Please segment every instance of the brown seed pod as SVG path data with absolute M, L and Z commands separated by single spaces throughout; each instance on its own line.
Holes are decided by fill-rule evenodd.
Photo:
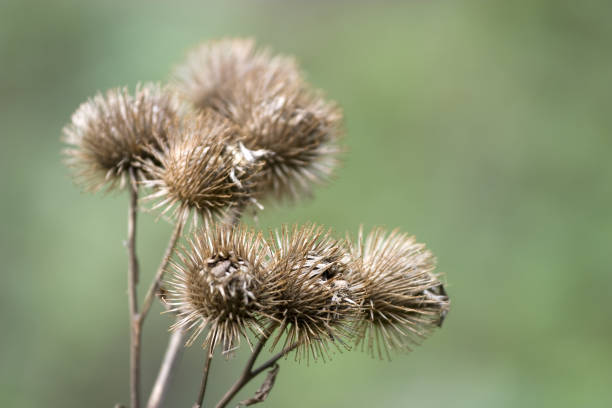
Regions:
M 365 297 L 362 310 L 362 318 L 357 325 L 357 341 L 373 355 L 383 356 L 383 349 L 388 359 L 390 350 L 410 350 L 410 346 L 425 338 L 434 328 L 440 326 L 449 309 L 450 301 L 438 276 L 434 274 L 435 260 L 431 252 L 426 249 L 424 244 L 416 243 L 414 238 L 395 230 L 388 234 L 382 228 L 376 228 L 364 239 L 361 228 L 358 241 L 352 245 L 353 257 L 359 262 L 359 266 L 354 270 L 365 287 Z
M 208 329 L 202 347 L 221 345 L 224 353 L 229 353 L 239 345 L 241 336 L 247 338 L 247 329 L 258 335 L 264 335 L 260 312 L 268 307 L 270 296 L 264 283 L 266 245 L 260 234 L 248 230 L 244 227 L 232 227 L 218 225 L 209 229 L 201 229 L 192 235 L 187 246 L 176 252 L 176 258 L 170 263 L 170 277 L 167 283 L 168 293 L 168 301 L 174 312 L 178 313 L 179 319 L 172 327 L 173 330 L 193 330 L 186 344 L 190 346 L 204 330 Z
M 166 89 L 157 84 L 148 83 L 137 87 L 133 95 L 128 92 L 127 88 L 117 88 L 107 91 L 105 95 L 98 94 L 81 105 L 72 116 L 72 122 L 63 129 L 63 142 L 73 146 L 65 150 L 67 164 L 74 169 L 76 181 L 89 191 L 97 191 L 105 187 L 109 190 L 124 187 L 129 171 L 133 172 L 138 179 L 142 179 L 143 175 L 139 168 L 139 161 L 148 156 L 145 146 L 165 141 L 170 127 L 178 118 L 182 109 L 177 97 Z
M 264 150 L 268 153 L 263 156 L 262 179 L 258 189 L 258 197 L 271 196 L 277 199 L 297 199 L 302 196 L 311 196 L 313 185 L 327 182 L 338 163 L 338 155 L 341 150 L 337 145 L 342 133 L 342 114 L 336 104 L 326 101 L 320 92 L 312 91 L 304 81 L 293 59 L 282 56 L 273 56 L 268 50 L 256 51 L 253 40 L 234 39 L 208 43 L 201 46 L 189 54 L 187 62 L 175 71 L 176 89 L 199 109 L 214 109 L 241 127 L 242 131 L 241 140 L 246 147 L 254 151 Z
M 358 313 L 362 294 L 362 286 L 349 280 L 351 263 L 347 256 L 345 246 L 331 237 L 331 233 L 316 225 L 306 225 L 300 228 L 293 226 L 290 231 L 286 225 L 273 236 L 272 259 L 267 279 L 270 290 L 274 295 L 274 307 L 268 312 L 273 319 L 280 322 L 280 331 L 273 344 L 275 345 L 286 330 L 285 346 L 298 344 L 296 359 L 325 357 L 328 355 L 328 341 L 332 341 L 336 347 L 340 345 L 346 346 L 345 339 L 351 335 L 350 328 L 351 319 Z
M 149 159 L 142 161 L 142 167 L 149 177 L 142 183 L 154 191 L 144 200 L 157 200 L 152 209 L 162 208 L 161 214 L 170 213 L 181 222 L 186 222 L 192 212 L 195 225 L 199 214 L 206 220 L 229 209 L 240 206 L 246 201 L 251 199 L 251 193 L 255 185 L 257 172 L 260 166 L 253 154 L 236 140 L 237 127 L 211 110 L 205 113 L 186 117 L 180 125 L 171 130 L 166 144 L 151 145 Z
M 211 108 L 218 111 L 228 117 L 232 116 L 230 111 L 239 104 L 237 90 L 243 87 L 250 81 L 259 81 L 265 84 L 266 89 L 281 88 L 287 84 L 301 82 L 301 75 L 294 60 L 284 56 L 275 56 L 268 50 L 256 50 L 254 39 L 223 39 L 202 44 L 188 53 L 186 61 L 175 69 L 173 76 L 173 83 L 178 92 L 186 99 L 192 102 L 195 107 L 201 110 Z
M 243 143 L 251 150 L 264 150 L 269 153 L 262 157 L 264 164 L 262 177 L 263 181 L 258 191 L 260 196 L 269 194 L 278 199 L 288 198 L 295 200 L 302 196 L 310 196 L 314 185 L 324 183 L 330 179 L 339 162 L 338 157 L 341 150 L 338 143 L 342 133 L 342 113 L 335 104 L 327 102 L 320 94 L 301 87 L 286 87 L 279 92 L 262 89 L 255 90 L 244 87 L 241 107 L 235 109 L 241 114 L 231 118 L 243 128 Z

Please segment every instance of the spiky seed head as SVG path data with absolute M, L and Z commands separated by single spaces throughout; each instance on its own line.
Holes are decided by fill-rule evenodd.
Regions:
M 364 238 L 362 228 L 359 232 L 359 239 L 351 245 L 352 255 L 359 263 L 358 267 L 352 270 L 362 281 L 365 288 L 365 296 L 362 311 L 362 316 L 357 325 L 357 341 L 373 355 L 377 354 L 381 359 L 384 351 L 388 359 L 390 350 L 410 350 L 410 346 L 418 343 L 423 339 L 436 327 L 440 326 L 449 309 L 450 301 L 438 276 L 434 273 L 435 259 L 431 252 L 425 248 L 424 244 L 416 243 L 415 238 L 395 230 L 390 233 L 381 228 L 375 228 Z
M 238 105 L 236 90 L 246 85 L 248 81 L 260 81 L 265 82 L 267 88 L 282 88 L 287 84 L 301 82 L 301 75 L 294 60 L 286 56 L 274 55 L 267 49 L 259 50 L 255 49 L 255 40 L 248 38 L 230 38 L 204 43 L 189 52 L 186 61 L 175 69 L 173 83 L 178 92 L 200 110 L 211 108 L 229 116 L 232 107 Z
M 168 302 L 178 315 L 178 321 L 172 326 L 172 330 L 193 330 L 186 344 L 191 345 L 205 329 L 208 329 L 202 347 L 221 345 L 224 353 L 229 353 L 239 345 L 241 336 L 247 338 L 247 330 L 263 336 L 260 312 L 267 307 L 270 295 L 267 291 L 264 278 L 265 266 L 266 244 L 261 235 L 242 227 L 231 227 L 218 224 L 210 229 L 202 228 L 193 234 L 185 247 L 176 252 L 175 258 L 170 264 L 170 277 L 167 282 Z
M 150 159 L 142 161 L 142 166 L 149 176 L 143 183 L 154 191 L 144 199 L 156 201 L 152 209 L 161 209 L 162 214 L 170 213 L 181 222 L 186 222 L 192 212 L 196 221 L 198 215 L 208 219 L 250 199 L 260 164 L 256 159 L 253 153 L 235 141 L 238 130 L 234 124 L 212 111 L 199 114 L 186 116 L 179 127 L 173 127 L 165 144 L 150 145 Z
M 177 90 L 200 109 L 212 109 L 222 114 L 240 126 L 243 130 L 242 141 L 251 150 L 264 150 L 268 152 L 262 159 L 264 163 L 262 179 L 258 191 L 258 197 L 271 196 L 277 199 L 289 198 L 293 199 L 311 195 L 313 185 L 327 182 L 338 163 L 338 142 L 342 132 L 342 113 L 335 103 L 326 101 L 320 92 L 313 91 L 305 82 L 293 59 L 282 56 L 275 56 L 267 50 L 256 50 L 254 40 L 229 39 L 204 44 L 189 54 L 187 62 L 176 70 L 175 81 Z
M 96 191 L 105 187 L 109 190 L 123 187 L 130 171 L 139 179 L 144 175 L 139 170 L 139 159 L 147 157 L 146 145 L 166 140 L 169 129 L 183 111 L 176 95 L 158 84 L 149 83 L 136 86 L 134 94 L 130 94 L 127 88 L 117 88 L 107 91 L 105 95 L 98 94 L 81 105 L 72 116 L 72 121 L 63 129 L 63 141 L 72 146 L 65 150 L 67 164 L 74 169 L 75 179 L 89 191 Z
M 271 263 L 267 280 L 274 295 L 274 307 L 270 313 L 273 318 L 281 323 L 278 337 L 274 340 L 274 346 L 286 330 L 285 345 L 299 344 L 296 357 L 299 359 L 311 356 L 315 359 L 328 356 L 328 341 L 332 341 L 336 347 L 340 345 L 346 346 L 345 339 L 350 336 L 350 321 L 358 312 L 362 294 L 360 283 L 351 282 L 349 270 L 352 266 L 343 243 L 332 238 L 330 231 L 314 224 L 301 227 L 293 226 L 290 230 L 286 225 L 272 236 L 272 247 Z
M 244 133 L 243 142 L 248 148 L 256 150 L 262 149 L 270 153 L 263 157 L 263 181 L 259 190 L 260 196 L 271 195 L 277 199 L 288 198 L 294 200 L 302 196 L 311 196 L 313 185 L 322 184 L 329 180 L 338 164 L 338 157 L 341 150 L 339 143 L 342 133 L 342 113 L 336 104 L 326 101 L 321 94 L 300 86 L 285 87 L 280 92 L 255 86 L 243 88 L 242 106 L 235 109 L 241 113 L 232 119 L 241 125 Z

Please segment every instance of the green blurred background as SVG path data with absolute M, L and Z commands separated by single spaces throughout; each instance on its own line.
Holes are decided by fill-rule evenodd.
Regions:
M 109 407 L 128 400 L 126 276 L 125 228 L 126 195 L 96 196 L 80 193 L 61 161 L 60 131 L 78 105 L 98 90 L 150 80 L 164 81 L 189 48 L 204 40 L 228 36 L 254 36 L 258 43 L 297 57 L 311 82 L 339 102 L 345 110 L 348 153 L 334 183 L 317 190 L 316 199 L 291 206 L 267 207 L 259 219 L 262 228 L 310 220 L 333 226 L 340 234 L 361 224 L 395 226 L 414 234 L 436 253 L 453 301 L 445 326 L 412 353 L 395 356 L 391 362 L 375 360 L 358 351 L 336 355 L 331 363 L 305 365 L 286 360 L 266 406 L 274 407 L 607 407 L 612 406 L 612 281 L 610 241 L 612 234 L 612 3 L 605 1 L 406 1 L 401 3 L 240 1 L 224 3 L 147 1 L 4 1 L 0 2 L 1 258 L 4 263 L 1 294 L 0 407 Z M 167 406 L 190 407 L 198 391 L 203 351 L 193 346 L 184 356 Z M 140 218 L 139 247 L 144 276 L 151 275 L 172 228 L 147 213 Z M 151 386 L 166 342 L 169 319 L 157 305 L 145 329 L 145 391 Z M 232 361 L 214 360 L 208 402 L 213 404 L 236 377 L 245 358 L 244 352 Z

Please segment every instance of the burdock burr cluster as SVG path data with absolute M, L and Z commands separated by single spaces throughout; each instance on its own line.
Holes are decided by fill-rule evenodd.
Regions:
M 435 270 L 435 259 L 427 248 L 404 233 L 376 228 L 367 234 L 361 228 L 357 237 L 337 237 L 332 230 L 315 224 L 285 226 L 265 234 L 240 223 L 242 216 L 262 211 L 269 201 L 294 201 L 312 195 L 312 186 L 328 182 L 337 164 L 343 130 L 341 109 L 306 82 L 294 59 L 257 48 L 251 39 L 227 39 L 205 43 L 189 52 L 185 61 L 175 69 L 168 84 L 141 83 L 132 93 L 126 88 L 111 89 L 88 100 L 79 107 L 64 130 L 65 158 L 77 182 L 87 190 L 127 190 L 130 197 L 128 224 L 128 287 L 131 335 L 130 382 L 130 407 L 141 406 L 140 347 L 143 321 L 157 297 L 173 318 L 171 339 L 146 406 L 161 407 L 183 345 L 201 344 L 205 349 L 201 388 L 193 391 L 197 407 L 202 406 L 213 355 L 219 353 L 229 357 L 243 344 L 253 351 L 242 374 L 216 406 L 224 408 L 249 381 L 262 372 L 269 373 L 254 396 L 240 402 L 246 406 L 263 401 L 270 392 L 279 369 L 278 360 L 290 354 L 297 360 L 326 360 L 337 351 L 359 348 L 381 358 L 388 358 L 392 350 L 408 350 L 442 323 L 449 309 L 449 298 Z M 140 304 L 137 295 L 139 273 L 135 247 L 136 215 L 143 208 L 176 225 L 165 254 Z M 264 347 L 277 354 L 258 366 L 255 361 Z

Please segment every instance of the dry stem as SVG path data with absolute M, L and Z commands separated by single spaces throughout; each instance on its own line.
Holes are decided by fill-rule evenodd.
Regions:
M 256 346 L 246 365 L 243 370 L 242 374 L 230 389 L 226 393 L 218 403 L 215 408 L 224 408 L 247 383 L 262 372 L 269 368 L 272 368 L 278 360 L 297 347 L 298 344 L 294 344 L 286 347 L 283 350 L 272 357 L 253 371 L 253 367 L 266 342 L 278 324 L 272 323 L 266 332 L 266 336 L 262 337 Z
M 169 386 L 173 371 L 176 366 L 176 361 L 183 348 L 183 341 L 184 333 L 180 330 L 176 330 L 171 336 L 154 385 L 147 404 L 147 408 L 155 408 L 160 407 L 163 402 Z M 149 310 L 152 305 L 153 300 L 159 288 L 165 270 L 182 231 L 183 223 L 178 220 L 153 281 L 148 291 L 143 304 L 143 317 Z
M 203 372 L 203 376 L 201 384 L 200 391 L 196 404 L 194 404 L 193 408 L 201 408 L 204 398 L 207 382 L 210 366 L 212 360 L 213 354 L 213 349 L 212 344 L 207 353 L 206 352 L 206 357 Z
M 140 367 L 141 355 L 140 351 L 141 335 L 141 320 L 138 312 L 137 289 L 139 271 L 138 260 L 137 260 L 135 243 L 136 237 L 136 229 L 138 190 L 137 183 L 133 173 L 130 171 L 130 203 L 128 215 L 128 238 L 127 245 L 129 261 L 128 270 L 128 297 L 130 318 L 130 399 L 132 408 L 139 408 L 140 402 Z
M 153 300 L 159 288 L 164 273 L 174 249 L 182 231 L 183 223 L 179 221 L 177 221 L 173 232 L 161 262 L 156 273 L 153 281 L 148 290 L 143 303 L 141 315 L 141 320 L 145 320 L 144 319 L 152 305 Z
M 177 359 L 184 347 L 183 341 L 184 337 L 184 331 L 178 330 L 173 332 L 170 338 L 158 375 L 147 404 L 147 408 L 156 408 L 160 407 L 164 400 L 169 386 L 173 371 L 176 366 Z

